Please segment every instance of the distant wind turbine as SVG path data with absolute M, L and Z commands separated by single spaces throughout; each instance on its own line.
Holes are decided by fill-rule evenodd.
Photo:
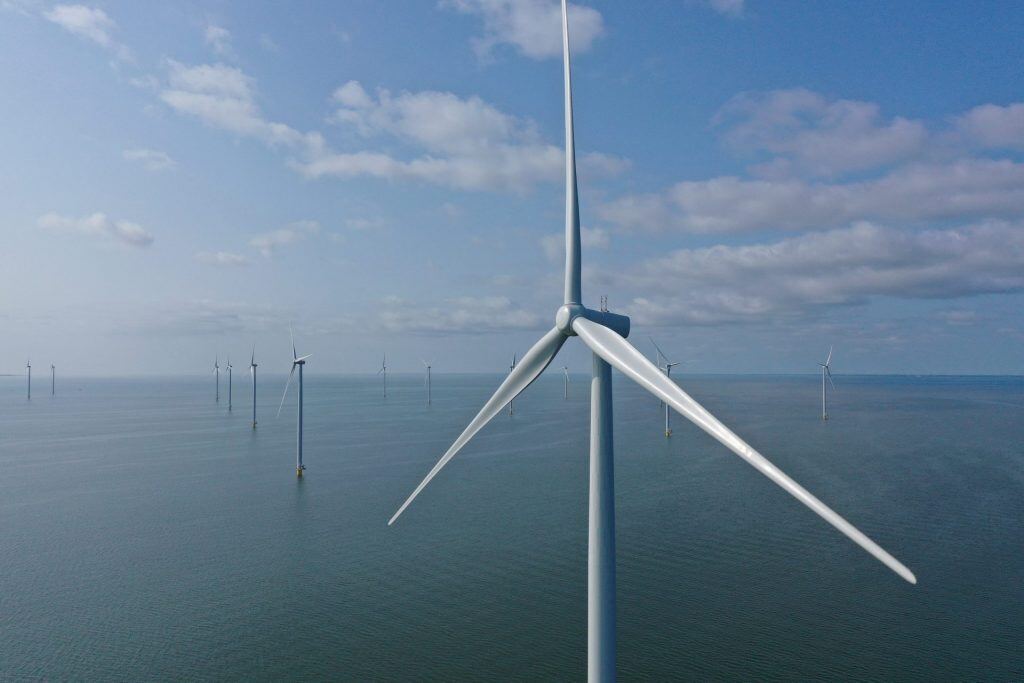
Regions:
M 55 396 L 55 365 L 51 363 L 51 396 Z
M 822 373 L 822 421 L 828 421 L 826 390 L 826 377 L 834 392 L 835 388 L 830 369 L 830 365 L 833 349 L 830 345 L 830 349 L 825 363 L 819 363 Z
M 426 375 L 425 382 L 427 394 L 427 404 L 430 405 L 432 400 L 431 395 L 431 376 L 432 362 L 422 361 L 426 369 Z
M 514 371 L 516 366 L 517 359 L 516 358 L 516 354 L 514 353 L 509 369 L 510 376 Z M 513 402 L 511 399 L 509 402 L 509 415 L 511 416 L 513 413 Z
M 568 395 L 569 375 L 567 366 L 563 366 L 562 368 L 564 375 L 564 400 L 567 400 Z
M 256 429 L 257 424 L 256 413 L 256 369 L 259 365 L 255 363 L 254 354 L 254 346 L 253 344 L 250 366 L 249 365 L 252 388 L 252 428 Z
M 467 442 L 546 369 L 568 338 L 577 336 L 593 353 L 593 375 L 591 384 L 590 481 L 588 560 L 588 677 L 590 681 L 610 681 L 615 679 L 615 562 L 612 400 L 611 370 L 612 366 L 675 409 L 906 580 L 915 584 L 915 576 L 900 562 L 781 471 L 730 430 L 665 375 L 626 340 L 630 326 L 629 317 L 584 307 L 581 295 L 581 248 L 573 132 L 566 0 L 562 1 L 566 150 L 566 258 L 564 304 L 556 312 L 555 325 L 530 350 L 388 522 L 392 524 Z
M 27 396 L 28 400 L 31 400 L 31 364 L 29 358 L 26 365 L 27 371 Z
M 304 469 L 303 458 L 303 367 L 310 354 L 298 358 L 295 348 L 294 336 L 290 329 L 293 352 L 293 358 L 291 368 L 278 413 L 279 418 L 296 366 L 299 371 L 297 413 L 297 441 L 296 472 L 298 477 L 302 477 Z
M 214 369 L 216 377 L 216 396 L 215 400 L 219 403 L 219 358 L 215 356 L 215 362 Z
M 670 377 L 671 368 L 680 364 L 680 362 L 670 362 L 668 358 L 657 345 L 653 338 L 649 336 L 649 338 L 656 350 L 657 365 L 665 372 L 666 379 Z M 665 437 L 671 437 L 670 418 L 671 412 L 667 403 L 664 403 L 665 423 Z
M 230 362 L 230 357 L 228 354 L 226 368 L 228 373 L 229 387 L 229 412 L 232 411 L 233 386 L 232 377 L 232 371 L 233 367 Z
M 382 365 L 377 374 L 382 375 L 383 391 L 383 395 L 386 399 L 387 393 L 387 374 L 386 355 L 386 351 L 383 355 Z

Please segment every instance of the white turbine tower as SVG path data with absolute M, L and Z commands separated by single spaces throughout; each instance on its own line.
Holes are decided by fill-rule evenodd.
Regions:
M 510 376 L 514 371 L 516 366 L 517 361 L 516 354 L 514 353 L 509 369 Z M 510 400 L 508 406 L 509 404 L 509 415 L 511 416 L 513 413 L 513 402 L 514 401 Z
M 253 344 L 250 366 L 249 365 L 252 388 L 252 428 L 256 429 L 257 424 L 256 413 L 256 369 L 259 365 L 255 363 L 254 356 L 254 346 Z
M 382 365 L 377 374 L 382 375 L 383 391 L 383 395 L 386 399 L 387 395 L 387 374 L 386 355 L 386 351 L 383 355 Z
M 749 446 L 667 377 L 625 339 L 631 323 L 626 316 L 590 309 L 582 305 L 580 272 L 581 256 L 574 149 L 566 0 L 562 4 L 566 143 L 566 256 L 564 304 L 556 312 L 555 325 L 524 356 L 513 371 L 388 522 L 392 525 L 446 464 L 486 424 L 546 369 L 568 338 L 577 337 L 593 352 L 593 376 L 591 386 L 591 421 L 588 565 L 588 671 L 590 681 L 609 681 L 615 678 L 615 573 L 614 500 L 611 373 L 612 366 L 674 408 L 906 580 L 914 584 L 916 580 L 910 570 Z
M 680 362 L 670 362 L 668 358 L 657 345 L 653 338 L 649 336 L 649 338 L 656 350 L 656 358 L 658 362 L 656 363 L 665 373 L 666 378 L 670 377 L 671 368 L 680 364 Z M 670 409 L 667 403 L 664 403 L 665 421 L 665 437 L 671 437 L 670 418 Z
M 296 475 L 301 478 L 305 468 L 303 462 L 303 382 L 303 367 L 310 354 L 300 357 L 296 353 L 293 334 L 290 329 L 293 352 L 293 356 L 291 368 L 277 416 L 279 417 L 296 367 L 298 367 L 299 373 L 297 410 Z
M 828 418 L 826 396 L 826 377 L 833 390 L 836 390 L 832 379 L 830 365 L 832 355 L 833 347 L 831 346 L 825 363 L 819 363 L 822 374 L 822 420 L 827 422 Z
M 564 375 L 564 394 L 563 396 L 564 400 L 567 400 L 568 395 L 569 375 L 567 366 L 563 366 L 562 368 Z
M 226 369 L 228 373 L 229 387 L 229 403 L 228 407 L 230 412 L 233 408 L 232 403 L 233 392 L 232 371 L 233 367 L 230 362 L 230 357 L 228 354 Z
M 215 362 L 214 369 L 216 377 L 216 390 L 215 399 L 219 404 L 219 358 L 215 356 Z
M 425 383 L 427 395 L 427 404 L 430 405 L 431 403 L 431 376 L 432 362 L 422 361 L 426 369 L 426 374 Z
M 55 365 L 51 363 L 51 396 L 55 396 Z
M 29 358 L 26 365 L 27 371 L 27 397 L 29 401 L 31 398 L 31 364 Z

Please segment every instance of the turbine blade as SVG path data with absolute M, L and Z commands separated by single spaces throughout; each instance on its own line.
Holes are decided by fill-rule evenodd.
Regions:
M 254 365 L 254 346 L 253 344 L 252 350 L 250 366 Z
M 555 327 L 547 333 L 526 353 L 517 366 L 505 379 L 496 391 L 470 423 L 388 522 L 390 526 L 440 471 L 474 435 L 539 376 L 554 358 L 565 341 L 567 337 Z
M 649 336 L 650 340 L 656 349 L 657 353 L 660 357 L 660 359 L 664 360 L 667 365 L 668 363 L 668 358 L 656 343 L 653 338 L 654 337 Z
M 307 354 L 307 355 L 300 357 L 296 358 L 293 362 L 297 362 L 305 360 L 312 356 L 312 354 Z
M 830 365 L 830 363 L 833 351 L 833 347 L 830 345 L 830 349 L 828 354 L 827 359 L 824 365 L 826 366 Z
M 809 508 L 873 556 L 910 583 L 916 583 L 916 578 L 911 571 L 859 530 L 789 477 L 741 439 L 661 372 L 620 335 L 605 327 L 580 316 L 573 321 L 573 329 L 591 350 L 644 388 L 670 405 L 678 412 L 691 421 Z
M 284 391 L 277 415 L 278 419 L 279 418 L 286 396 L 287 396 L 291 381 L 295 371 L 296 365 L 293 363 Z
M 563 57 L 564 65 L 564 91 L 566 190 L 565 234 L 566 249 L 564 303 L 582 303 L 581 288 L 581 251 L 578 195 L 575 156 L 572 103 L 568 23 L 566 0 L 562 0 Z
M 293 360 L 297 360 L 297 354 L 295 346 L 293 330 L 290 325 L 289 329 L 291 341 L 293 352 Z
M 829 382 L 832 387 L 833 391 L 835 391 L 835 386 L 832 377 L 830 369 L 828 366 L 825 366 L 826 372 L 827 377 Z

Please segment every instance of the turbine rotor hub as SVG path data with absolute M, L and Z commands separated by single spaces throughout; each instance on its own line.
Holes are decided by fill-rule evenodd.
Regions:
M 557 310 L 555 318 L 555 325 L 565 336 L 576 336 L 576 332 L 572 328 L 572 323 L 575 318 L 585 314 L 586 308 L 580 304 L 565 304 Z

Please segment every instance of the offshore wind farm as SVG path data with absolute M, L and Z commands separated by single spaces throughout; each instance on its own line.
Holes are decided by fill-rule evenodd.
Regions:
M 215 8 L 69 5 L 6 0 L 0 10 L 0 85 L 16 96 L 0 101 L 0 165 L 12 201 L 0 204 L 8 254 L 0 263 L 0 680 L 1017 680 L 1024 674 L 1021 521 L 1024 517 L 1024 206 L 1023 107 L 1011 85 L 1021 44 L 1003 29 L 1024 23 L 1024 10 L 1006 5 L 969 21 L 952 10 L 921 29 L 927 50 L 912 50 L 899 30 L 914 12 L 824 3 L 808 13 L 747 0 L 642 5 L 558 0 L 496 0 L 296 7 L 225 3 Z M 50 363 L 51 391 L 32 393 L 32 358 Z M 249 385 L 234 396 L 232 360 L 249 350 Z M 914 67 L 942 86 L 926 96 L 907 87 Z M 3 65 L 33 63 L 43 79 Z

